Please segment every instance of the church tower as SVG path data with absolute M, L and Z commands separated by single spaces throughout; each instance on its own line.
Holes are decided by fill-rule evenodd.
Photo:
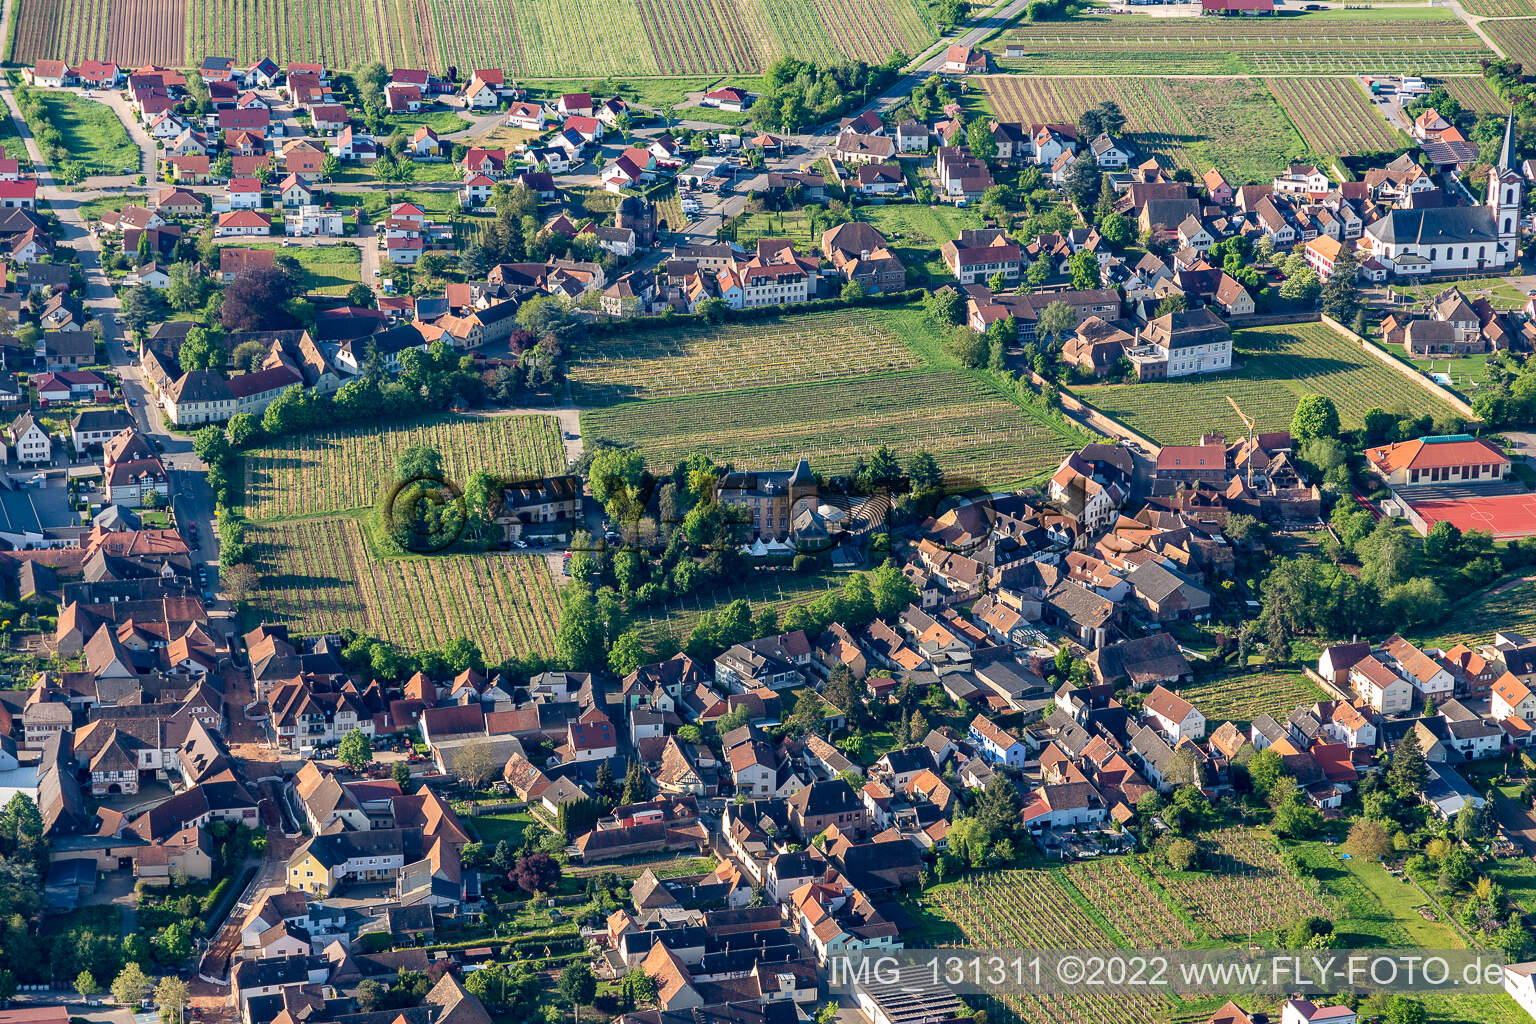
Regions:
M 1487 195 L 1486 203 L 1493 217 L 1495 230 L 1505 248 L 1511 262 L 1516 258 L 1524 180 L 1516 165 L 1513 135 L 1513 113 L 1511 109 L 1497 162 L 1488 171 Z

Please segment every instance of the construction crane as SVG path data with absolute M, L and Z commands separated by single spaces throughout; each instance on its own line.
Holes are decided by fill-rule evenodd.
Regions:
M 1232 397 L 1228 395 L 1225 397 L 1239 418 L 1247 427 L 1248 435 L 1246 486 L 1252 487 L 1252 472 L 1254 445 L 1254 421 L 1245 415 Z

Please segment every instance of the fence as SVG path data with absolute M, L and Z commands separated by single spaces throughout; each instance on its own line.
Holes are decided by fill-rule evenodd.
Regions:
M 1332 682 L 1326 679 L 1309 666 L 1302 665 L 1302 670 L 1305 676 L 1321 688 L 1333 699 L 1350 703 L 1354 700 L 1353 696 Z
M 1154 457 L 1160 450 L 1160 445 L 1097 409 L 1083 402 L 1070 393 L 1066 388 L 1058 386 L 1058 392 L 1062 409 L 1106 437 L 1131 440 L 1146 448 Z M 1048 382 L 1031 370 L 1028 376 L 1037 387 L 1043 387 Z

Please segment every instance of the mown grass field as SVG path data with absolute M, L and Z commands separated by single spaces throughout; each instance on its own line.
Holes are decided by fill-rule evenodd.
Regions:
M 63 90 L 34 90 L 33 95 L 39 99 L 62 136 L 66 163 L 78 164 L 83 175 L 123 175 L 140 173 L 143 157 L 115 112 L 109 106 Z M 63 167 L 54 166 L 50 168 L 58 175 Z
M 565 460 L 555 416 L 528 415 L 522 416 L 441 417 L 400 425 L 374 425 L 288 437 L 279 446 L 256 449 L 245 455 L 245 511 L 252 520 L 284 519 L 372 506 L 391 476 L 398 452 L 416 443 L 436 448 L 443 456 L 446 475 L 462 488 L 473 471 L 484 468 L 508 476 L 540 477 L 564 471 Z
M 1252 80 L 1118 78 L 1113 76 L 1041 77 L 1009 75 L 986 77 L 985 86 L 992 108 L 999 118 L 1026 123 L 1053 122 L 1075 124 L 1083 111 L 1106 100 L 1115 100 L 1127 117 L 1127 133 L 1143 155 L 1157 156 L 1162 164 L 1188 168 L 1199 177 L 1214 165 L 1232 180 L 1261 180 L 1272 176 L 1292 156 L 1302 152 L 1303 142 L 1263 84 Z
M 492 664 L 519 654 L 552 652 L 559 607 L 557 582 L 544 556 L 520 554 L 475 554 L 380 558 L 371 552 L 357 518 L 342 515 L 254 525 L 251 534 L 261 575 L 255 602 L 265 617 L 287 623 L 296 634 L 312 635 L 350 629 L 389 640 L 408 649 L 435 647 L 460 636 L 473 640 Z
M 656 329 L 603 335 L 587 342 L 570 372 L 573 394 L 578 405 L 604 404 L 623 400 L 661 398 L 753 388 L 765 384 L 791 384 L 911 369 L 922 364 L 922 359 L 891 330 L 898 317 L 904 329 L 922 314 L 912 311 L 841 310 L 773 320 L 712 326 L 663 326 Z
M 1450 11 L 1401 8 L 1374 10 L 1341 10 L 1266 18 L 1176 19 L 1118 16 L 1093 16 L 1058 22 L 1022 22 L 1006 30 L 996 45 L 999 68 L 1040 74 L 1082 75 L 1086 65 L 1099 75 L 1267 75 L 1384 73 L 1410 67 L 1418 74 L 1479 73 L 1478 59 L 1490 53 L 1478 37 Z
M 670 467 L 695 450 L 740 467 L 765 468 L 790 467 L 804 455 L 819 472 L 841 472 L 883 444 L 904 460 L 924 449 L 932 453 L 946 474 L 946 483 L 963 480 L 998 486 L 1025 481 L 1053 469 L 1082 439 L 1068 437 L 1053 425 L 1031 415 L 980 380 L 959 372 L 922 371 L 884 376 L 629 403 L 582 412 L 582 430 L 588 444 L 601 440 L 636 447 L 652 467 Z
M 926 273 L 930 283 L 935 281 L 952 282 L 952 275 L 941 259 L 939 251 L 943 244 L 958 237 L 961 230 L 983 227 L 978 211 L 945 205 L 933 207 L 909 204 L 860 207 L 855 217 L 872 225 L 885 237 L 890 247 L 907 269 L 908 287 L 921 286 L 920 273 Z
M 296 246 L 284 249 L 278 242 L 231 243 L 235 248 L 266 249 L 275 250 L 294 259 L 304 271 L 303 286 L 306 291 L 324 295 L 344 295 L 352 285 L 361 281 L 361 254 L 356 244 L 342 243 L 319 246 Z
M 1297 707 L 1324 699 L 1326 694 L 1299 672 L 1261 672 L 1253 674 L 1240 673 L 1179 688 L 1178 694 L 1196 706 L 1205 717 L 1211 731 L 1222 722 L 1230 720 L 1245 726 L 1264 713 L 1282 721 Z
M 1097 385 L 1073 387 L 1074 395 L 1161 444 L 1191 444 L 1209 430 L 1237 438 L 1246 429 L 1226 399 L 1230 395 L 1261 430 L 1287 430 L 1300 396 L 1315 392 L 1332 398 L 1345 425 L 1358 425 L 1369 408 L 1450 411 L 1403 375 L 1320 324 L 1298 324 L 1234 332 L 1234 363 L 1241 367 L 1232 373 L 1125 385 Z

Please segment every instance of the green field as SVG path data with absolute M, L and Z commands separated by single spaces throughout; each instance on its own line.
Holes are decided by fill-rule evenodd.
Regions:
M 1332 398 L 1345 425 L 1358 425 L 1369 407 L 1449 413 L 1448 409 L 1407 378 L 1319 323 L 1270 327 L 1234 332 L 1234 372 L 1186 380 L 1155 381 L 1125 385 L 1092 385 L 1072 388 L 1078 397 L 1160 444 L 1194 444 L 1202 432 L 1213 431 L 1237 438 L 1246 429 L 1226 399 L 1230 395 L 1261 430 L 1287 430 L 1298 399 L 1304 394 L 1319 393 Z
M 1325 699 L 1323 691 L 1298 672 L 1261 672 L 1252 674 L 1239 673 L 1216 679 L 1204 680 L 1178 689 L 1179 695 L 1194 704 L 1206 718 L 1210 729 L 1228 720 L 1241 724 L 1250 723 L 1261 714 L 1268 714 L 1282 722 L 1298 707 Z
M 304 272 L 302 286 L 306 291 L 324 295 L 344 295 L 350 287 L 361 281 L 361 254 L 356 244 L 340 243 L 312 246 L 297 246 L 285 247 L 279 242 L 240 243 L 231 243 L 236 248 L 268 249 L 274 250 L 293 258 Z
M 750 603 L 754 615 L 772 607 L 782 617 L 790 608 L 808 603 L 829 590 L 839 589 L 843 580 L 840 576 L 823 574 L 807 576 L 783 571 L 764 569 L 755 572 L 744 581 L 739 581 L 713 591 L 700 591 L 664 605 L 639 609 L 634 618 L 634 626 L 653 647 L 668 638 L 685 643 L 703 612 L 717 611 L 735 600 L 744 599 Z
M 1104 15 L 1053 22 L 1022 22 L 1004 31 L 994 46 L 1000 68 L 1047 75 L 1082 75 L 1086 65 L 1099 75 L 1260 75 L 1390 73 L 1479 73 L 1478 59 L 1490 54 L 1478 37 L 1451 12 L 1398 7 L 1380 10 L 1342 10 L 1262 18 L 1174 19 Z
M 855 215 L 858 220 L 870 223 L 884 236 L 893 252 L 907 268 L 909 288 L 923 283 L 917 279 L 918 270 L 924 272 L 930 281 L 952 282 L 952 275 L 941 259 L 939 251 L 944 243 L 958 238 L 961 230 L 982 228 L 981 214 L 974 210 L 945 206 L 930 207 L 913 204 L 861 206 Z
M 253 520 L 289 518 L 357 509 L 372 505 L 392 471 L 397 453 L 413 444 L 433 446 L 443 455 L 446 477 L 463 487 L 472 472 L 483 468 L 510 476 L 543 476 L 565 471 L 565 458 L 554 416 L 512 416 L 438 417 L 401 425 L 356 427 L 287 437 L 278 446 L 252 450 L 244 456 L 246 514 Z
M 57 175 L 67 179 L 66 166 L 77 164 L 82 175 L 136 175 L 142 170 L 142 154 L 113 110 L 106 105 L 61 90 L 33 90 L 32 95 L 39 99 L 48 113 L 50 122 L 59 130 L 66 156 L 49 167 Z
M 1156 156 L 1165 167 L 1184 167 L 1200 177 L 1214 165 L 1235 182 L 1269 178 L 1286 164 L 1287 158 L 1303 152 L 1303 141 L 1262 82 L 1230 79 L 1158 79 L 1093 76 L 1047 77 L 1009 75 L 988 77 L 983 81 L 996 116 L 1025 124 L 1047 122 L 1075 124 L 1084 110 L 1110 99 L 1126 114 L 1129 139 L 1143 155 Z

